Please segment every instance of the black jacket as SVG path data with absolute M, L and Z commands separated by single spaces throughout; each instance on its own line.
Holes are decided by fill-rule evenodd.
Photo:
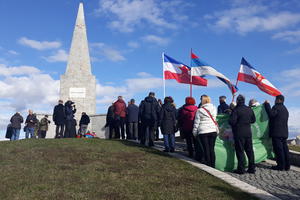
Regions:
M 29 114 L 26 119 L 25 123 L 27 124 L 27 127 L 32 128 L 34 128 L 38 122 L 38 121 L 35 115 L 31 114 L 32 115 Z
M 264 106 L 269 117 L 269 133 L 270 137 L 279 137 L 288 138 L 288 123 L 289 113 L 287 109 L 283 104 L 284 103 L 278 103 L 273 106 L 272 109 L 269 103 L 265 103 Z
M 134 104 L 130 104 L 130 106 L 129 104 L 126 110 L 127 116 L 127 122 L 130 123 L 134 122 L 138 122 L 139 111 L 139 107 L 138 106 Z
M 14 114 L 10 120 L 11 124 L 11 127 L 17 129 L 21 129 L 21 123 L 23 123 L 23 121 L 24 121 L 22 116 L 18 113 L 17 113 L 15 114 Z
M 80 127 L 82 125 L 88 125 L 90 123 L 90 119 L 88 115 L 86 114 L 84 115 L 82 115 L 79 123 Z
M 114 111 L 114 107 L 112 104 L 108 109 L 106 117 L 106 123 L 107 125 L 113 123 L 114 119 L 114 114 L 115 116 Z
M 240 105 L 237 105 L 232 112 L 230 116 L 229 123 L 231 125 L 233 133 L 235 138 L 239 138 L 252 137 L 251 127 L 251 123 L 255 123 L 256 119 L 256 118 L 252 109 L 244 104 Z
M 225 112 L 229 109 L 229 105 L 227 104 L 226 103 L 226 102 L 221 103 L 218 107 L 218 114 L 222 114 L 227 113 Z
M 142 122 L 145 121 L 155 123 L 158 121 L 159 111 L 159 105 L 157 101 L 154 97 L 146 97 L 144 101 L 143 100 L 140 106 L 139 113 L 140 111 L 140 117 Z
M 176 109 L 172 104 L 168 103 L 163 105 L 161 110 L 160 113 L 160 125 L 162 134 L 174 134 L 176 131 Z
M 55 123 L 55 125 L 64 125 L 65 123 L 66 117 L 65 112 L 65 108 L 63 104 L 59 104 L 54 107 L 53 116 L 53 120 Z

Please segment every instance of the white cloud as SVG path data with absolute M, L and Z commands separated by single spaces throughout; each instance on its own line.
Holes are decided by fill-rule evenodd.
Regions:
M 189 5 L 189 4 L 184 1 L 178 0 L 168 2 L 168 4 L 162 1 L 154 0 L 99 0 L 99 8 L 94 11 L 98 15 L 105 14 L 113 19 L 111 20 L 110 25 L 111 29 L 112 28 L 122 32 L 132 32 L 137 26 L 142 25 L 153 25 L 160 28 L 176 29 L 178 22 L 187 20 L 188 18 L 182 10 L 184 8 Z
M 61 49 L 60 49 L 56 52 L 54 53 L 56 54 L 46 57 L 42 57 L 49 62 L 66 62 L 68 59 L 68 55 L 66 51 Z
M 6 76 L 21 75 L 25 75 L 36 74 L 41 72 L 40 70 L 32 66 L 13 66 L 9 67 L 3 64 L 0 64 L 0 76 Z
M 4 71 L 1 75 L 5 77 L 0 80 L 0 97 L 2 104 L 4 99 L 5 101 L 10 103 L 5 107 L 10 111 L 23 111 L 29 108 L 31 108 L 37 111 L 52 111 L 52 106 L 58 100 L 59 81 L 53 79 L 50 75 L 42 73 L 40 70 L 34 67 L 23 66 L 15 67 L 10 67 L 1 65 L 1 72 Z
M 118 62 L 126 60 L 127 59 L 123 56 L 122 52 L 110 46 L 103 43 L 91 43 L 90 46 L 95 53 L 101 55 L 103 57 L 104 57 L 109 60 L 114 62 Z
M 287 54 L 300 54 L 300 47 L 290 50 L 286 51 Z
M 140 77 L 151 77 L 151 74 L 150 74 L 146 72 L 140 72 L 136 74 Z
M 163 46 L 168 44 L 169 43 L 169 39 L 161 37 L 154 35 L 148 35 L 146 36 L 145 36 L 142 38 L 144 41 L 152 43 Z
M 289 119 L 288 123 L 289 125 L 289 129 L 290 135 L 288 135 L 292 138 L 295 138 L 295 136 L 300 135 L 300 126 L 299 122 L 300 114 L 300 108 L 298 107 L 290 107 L 289 110 Z
M 300 42 L 300 30 L 295 30 L 297 31 L 285 31 L 277 33 L 271 38 L 276 39 L 280 39 L 286 41 L 290 43 L 295 43 Z
M 61 43 L 57 41 L 40 41 L 29 39 L 25 37 L 23 37 L 18 40 L 18 43 L 23 45 L 26 46 L 39 50 L 43 50 L 59 48 L 61 45 Z
M 19 55 L 19 53 L 13 50 L 9 50 L 8 53 L 14 55 Z
M 272 7 L 268 4 L 266 5 L 258 4 L 251 2 L 246 3 L 240 4 L 233 3 L 231 8 L 226 10 L 220 11 L 215 12 L 214 14 L 205 16 L 205 19 L 207 19 L 212 27 L 219 31 L 222 30 L 228 30 L 242 34 L 255 31 L 270 31 L 283 30 L 281 29 L 292 27 L 300 23 L 300 14 L 287 11 L 273 11 Z
M 140 44 L 139 46 L 139 43 L 131 41 L 132 42 L 128 42 L 127 45 L 132 48 L 139 48 Z
M 282 93 L 289 97 L 299 97 L 300 95 L 300 83 L 299 78 L 300 74 L 300 70 L 299 68 L 295 68 L 293 69 L 285 70 L 280 73 L 281 76 L 279 78 L 283 83 L 280 89 Z
M 141 92 L 150 91 L 150 90 L 162 87 L 162 79 L 157 77 L 154 77 L 147 73 L 143 72 L 136 74 L 139 76 L 136 78 L 125 79 L 123 86 L 119 86 L 103 85 L 99 83 L 97 85 L 97 103 L 102 104 L 98 106 L 100 106 L 104 108 L 108 108 L 106 107 L 112 103 L 112 102 L 116 100 L 117 96 L 121 95 L 122 96 L 126 99 L 130 99 L 131 98 L 136 94 Z

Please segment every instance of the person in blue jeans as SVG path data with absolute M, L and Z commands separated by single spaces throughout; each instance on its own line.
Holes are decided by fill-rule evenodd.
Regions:
M 172 97 L 165 97 L 164 102 L 164 103 L 160 112 L 160 119 L 159 117 L 160 123 L 161 131 L 163 135 L 164 139 L 165 152 L 174 152 L 175 150 L 175 142 L 176 122 L 176 109 L 173 103 L 173 101 Z
M 17 113 L 16 113 L 12 116 L 10 120 L 12 129 L 12 135 L 10 139 L 11 141 L 14 140 L 18 140 L 19 138 L 20 133 L 21 125 L 23 122 L 23 118 L 18 111 Z
M 34 115 L 32 110 L 27 111 L 30 113 L 28 115 L 25 122 L 26 126 L 25 131 L 26 135 L 25 133 L 26 140 L 30 135 L 30 138 L 34 138 L 35 137 L 34 132 L 36 124 L 37 122 L 38 124 L 38 121 L 35 115 Z

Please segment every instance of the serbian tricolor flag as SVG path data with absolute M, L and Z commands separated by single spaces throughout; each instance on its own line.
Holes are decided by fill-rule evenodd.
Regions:
M 191 67 L 192 75 L 195 76 L 201 76 L 210 75 L 215 76 L 220 80 L 227 85 L 233 95 L 234 94 L 237 92 L 237 87 L 231 83 L 229 79 L 221 73 L 203 61 L 198 58 L 195 54 L 191 52 Z
M 281 92 L 274 86 L 263 76 L 253 67 L 243 58 L 242 58 L 241 62 L 240 71 L 239 71 L 237 80 L 240 81 L 246 82 L 252 84 L 257 85 L 258 88 L 264 92 L 265 92 L 270 95 L 275 96 L 277 96 L 281 94 Z
M 174 79 L 179 83 L 189 84 L 201 86 L 207 86 L 207 80 L 201 77 L 197 76 L 191 77 L 191 68 L 190 68 L 186 65 L 180 62 L 179 62 L 172 58 L 164 54 L 163 55 L 163 63 L 164 79 L 166 80 L 170 79 Z

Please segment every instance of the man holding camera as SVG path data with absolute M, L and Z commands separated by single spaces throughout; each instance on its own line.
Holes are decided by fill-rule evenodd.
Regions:
M 65 107 L 66 123 L 66 127 L 64 137 L 66 138 L 70 138 L 75 137 L 76 133 L 76 120 L 74 124 L 74 115 L 76 112 L 76 108 L 74 102 L 73 102 L 70 100 L 69 100 L 65 103 Z

